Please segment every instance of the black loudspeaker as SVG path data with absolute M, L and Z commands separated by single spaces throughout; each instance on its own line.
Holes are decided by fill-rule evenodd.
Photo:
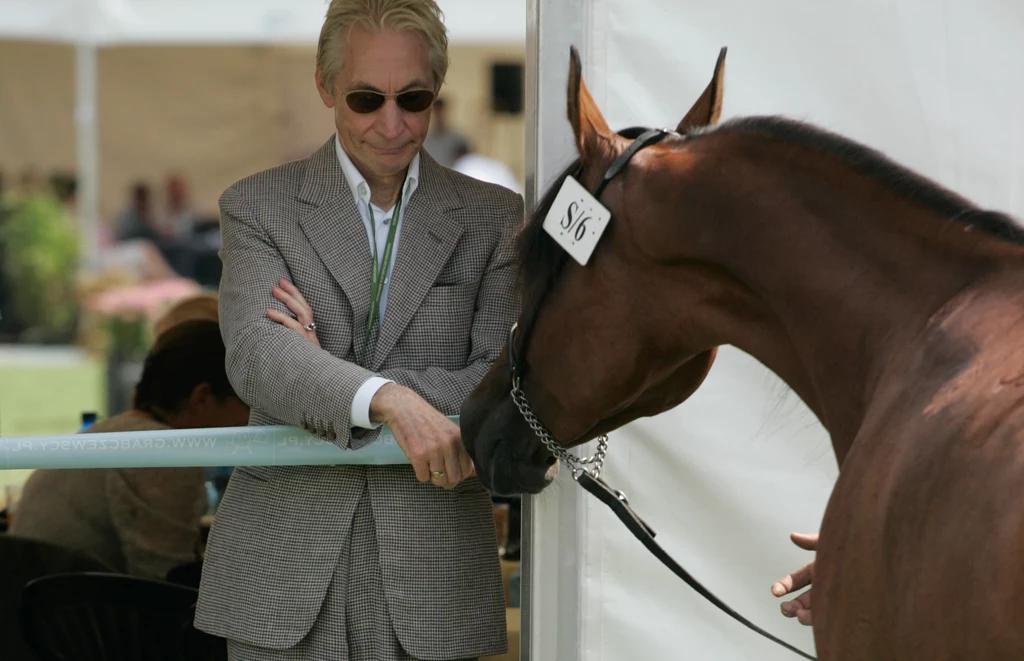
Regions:
M 497 113 L 514 114 L 519 114 L 523 112 L 524 84 L 524 68 L 522 62 L 496 62 L 491 65 L 491 84 L 492 110 Z

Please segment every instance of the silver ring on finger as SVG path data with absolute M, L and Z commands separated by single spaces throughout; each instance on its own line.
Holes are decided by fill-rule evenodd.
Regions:
M 311 322 L 303 326 L 303 328 L 307 331 L 313 331 L 317 328 L 315 322 L 311 321 Z

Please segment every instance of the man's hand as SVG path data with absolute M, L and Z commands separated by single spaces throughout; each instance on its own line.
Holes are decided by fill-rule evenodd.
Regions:
M 781 597 L 811 585 L 813 578 L 814 560 L 786 576 L 772 586 L 772 592 L 774 596 Z M 784 602 L 781 606 L 782 614 L 787 617 L 796 617 L 801 624 L 808 626 L 812 625 L 811 599 L 811 589 L 789 601 Z M 818 534 L 809 534 L 791 533 L 791 539 L 793 543 L 804 550 L 815 551 L 818 543 Z
M 438 486 L 450 489 L 455 487 L 462 480 L 475 474 L 475 468 L 462 443 L 459 426 L 435 409 L 413 390 L 394 383 L 387 383 L 376 392 L 370 404 L 370 414 L 372 422 L 383 422 L 389 426 L 397 442 L 411 462 L 417 477 L 422 482 L 429 481 Z
M 282 278 L 277 286 L 272 288 L 272 295 L 286 306 L 293 316 L 288 315 L 272 308 L 266 311 L 267 316 L 274 321 L 294 330 L 301 336 L 316 346 L 320 346 L 315 330 L 315 325 L 311 308 L 297 288 L 290 282 Z

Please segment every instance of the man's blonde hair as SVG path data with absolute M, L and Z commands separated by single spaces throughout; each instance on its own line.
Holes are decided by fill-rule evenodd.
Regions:
M 422 35 L 428 45 L 430 62 L 435 84 L 439 88 L 444 81 L 449 64 L 447 31 L 443 22 L 443 14 L 434 0 L 331 0 L 319 38 L 316 60 L 321 85 L 330 92 L 334 92 L 335 79 L 342 66 L 343 45 L 351 29 L 358 26 L 372 32 L 386 29 L 415 31 Z

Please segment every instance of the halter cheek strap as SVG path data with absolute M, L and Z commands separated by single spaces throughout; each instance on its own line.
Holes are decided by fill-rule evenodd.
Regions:
M 513 380 L 517 381 L 521 376 L 522 369 L 516 354 L 515 334 L 518 327 L 518 321 L 511 326 L 507 338 L 507 363 Z

